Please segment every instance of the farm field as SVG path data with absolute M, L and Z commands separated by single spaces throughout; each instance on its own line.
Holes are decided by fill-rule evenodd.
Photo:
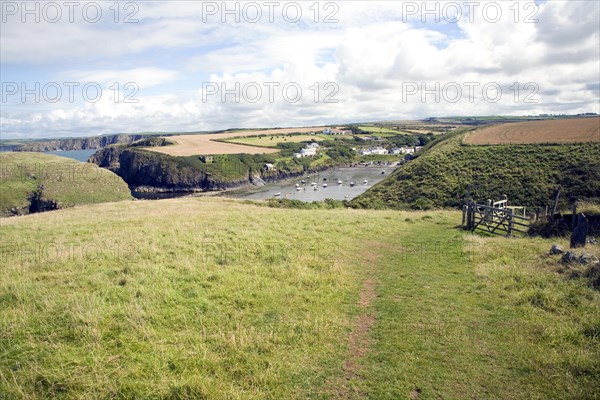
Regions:
M 600 142 L 600 118 L 594 117 L 582 118 L 534 121 L 502 124 L 476 130 L 465 137 L 464 143 L 475 145 L 529 144 L 558 143 L 556 144 L 568 143 Z
M 278 143 L 296 143 L 314 140 L 317 141 L 332 140 L 332 136 L 320 135 L 269 135 L 262 137 L 240 137 L 224 140 L 228 143 L 238 144 L 247 146 L 268 147 L 276 147 Z
M 221 154 L 238 154 L 242 153 L 253 154 L 264 154 L 276 152 L 280 150 L 262 147 L 255 147 L 230 143 L 226 143 L 218 140 L 260 135 L 283 135 L 291 133 L 309 133 L 323 128 L 312 128 L 293 128 L 266 130 L 251 130 L 228 132 L 224 133 L 191 135 L 169 136 L 168 139 L 176 142 L 176 145 L 165 147 L 149 147 L 147 150 L 158 152 L 174 156 L 208 155 Z
M 362 130 L 363 131 L 368 132 L 382 136 L 386 137 L 398 135 L 411 134 L 407 132 L 381 127 L 373 126 L 359 126 L 358 128 Z
M 2 220 L 2 256 L 0 288 L 0 391 L 3 399 L 93 398 L 220 399 L 418 399 L 449 398 L 522 399 L 597 398 L 600 375 L 600 294 L 581 279 L 569 279 L 557 273 L 557 259 L 542 256 L 555 240 L 475 237 L 455 228 L 462 215 L 455 211 L 409 212 L 337 209 L 276 209 L 247 202 L 205 198 L 99 204 Z

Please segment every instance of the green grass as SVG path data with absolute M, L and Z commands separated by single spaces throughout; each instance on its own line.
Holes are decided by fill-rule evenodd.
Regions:
M 568 208 L 568 203 L 579 200 L 594 200 L 600 197 L 600 144 L 592 143 L 565 145 L 517 145 L 495 146 L 468 146 L 461 143 L 465 130 L 458 130 L 430 143 L 420 152 L 421 156 L 400 168 L 390 177 L 354 200 L 353 204 L 358 207 L 391 208 L 400 209 L 409 208 L 454 207 L 464 204 L 466 198 L 470 197 L 479 202 L 483 202 L 487 199 L 498 199 L 506 193 L 511 204 L 532 207 L 551 205 L 555 190 L 561 188 L 561 207 Z
M 410 135 L 411 133 L 403 131 L 381 127 L 375 126 L 359 126 L 358 128 L 363 131 L 365 132 L 369 132 L 373 134 L 379 134 L 379 136 L 384 137 L 389 137 L 397 135 Z
M 278 143 L 292 143 L 309 142 L 313 140 L 318 141 L 329 140 L 332 138 L 325 135 L 266 135 L 262 136 L 257 136 L 233 138 L 222 140 L 225 142 L 251 146 L 276 148 Z
M 539 239 L 477 238 L 454 228 L 460 220 L 459 212 L 405 212 L 340 209 L 292 209 L 260 207 L 248 202 L 187 198 L 163 201 L 102 204 L 8 219 L 0 227 L 2 246 L 0 273 L 0 391 L 3 399 L 89 398 L 192 399 L 342 399 L 351 398 L 402 399 L 418 388 L 422 399 L 453 398 L 518 399 L 598 398 L 597 382 L 600 377 L 600 295 L 580 279 L 570 280 L 556 271 L 557 260 L 542 256 L 553 242 Z M 359 356 L 351 352 L 356 318 L 367 312 L 375 318 Z M 372 280 L 376 296 L 364 308 L 360 292 L 366 280 Z M 349 358 L 357 361 L 352 374 L 343 366 Z
M 129 189 L 123 180 L 113 173 L 94 164 L 79 162 L 75 160 L 58 156 L 35 153 L 17 153 L 0 153 L 0 216 L 12 215 L 11 209 L 15 209 L 20 213 L 28 213 L 29 196 L 43 184 L 43 199 L 56 201 L 60 208 L 70 207 L 79 205 L 132 199 Z

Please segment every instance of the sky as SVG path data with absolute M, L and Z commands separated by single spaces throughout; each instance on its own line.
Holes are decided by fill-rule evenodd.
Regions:
M 259 128 L 346 124 L 352 122 L 414 119 L 462 115 L 518 115 L 600 113 L 600 2 L 596 1 L 297 1 L 216 2 L 188 1 L 1 1 L 0 37 L 1 98 L 0 133 L 3 139 L 90 136 L 115 133 L 208 131 L 235 128 Z

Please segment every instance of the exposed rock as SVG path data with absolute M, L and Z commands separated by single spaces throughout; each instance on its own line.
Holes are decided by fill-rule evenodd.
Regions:
M 576 253 L 569 251 L 562 256 L 561 261 L 563 263 L 572 263 L 577 262 L 580 256 Z
M 13 149 L 15 151 L 29 151 L 38 152 L 62 150 L 66 151 L 73 150 L 100 149 L 112 144 L 129 144 L 147 137 L 146 135 L 136 135 L 119 134 L 115 135 L 111 135 L 77 138 L 59 139 L 40 141 L 34 141 L 18 146 Z
M 564 252 L 564 250 L 558 245 L 557 244 L 553 244 L 551 248 L 549 253 L 552 255 L 563 254 Z
M 600 262 L 597 261 L 591 265 L 590 266 L 585 272 L 584 275 L 588 279 L 589 283 L 589 285 L 596 289 L 600 289 Z
M 579 257 L 578 262 L 581 264 L 586 265 L 594 263 L 598 261 L 594 256 L 587 254 L 583 254 Z
M 224 166 L 230 170 L 219 170 L 218 164 L 200 165 L 188 162 L 190 158 L 180 157 L 174 157 L 164 154 L 131 148 L 124 146 L 110 146 L 97 152 L 91 157 L 90 161 L 117 174 L 136 192 L 197 192 L 220 191 L 252 184 L 256 186 L 261 186 L 267 183 L 275 182 L 328 168 L 324 165 L 321 169 L 290 171 L 273 170 L 269 171 L 262 168 L 253 171 L 248 165 L 242 163 Z

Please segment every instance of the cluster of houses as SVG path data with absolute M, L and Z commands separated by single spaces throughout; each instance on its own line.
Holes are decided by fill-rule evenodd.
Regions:
M 336 128 L 324 128 L 323 131 L 319 132 L 313 131 L 315 132 L 309 132 L 310 135 L 316 135 L 320 134 L 329 135 L 352 135 L 352 131 L 350 130 L 344 130 Z
M 335 128 L 325 128 L 322 133 L 326 135 L 351 135 L 353 131 L 349 130 L 342 130 Z
M 385 155 L 389 154 L 393 155 L 412 154 L 420 150 L 421 147 L 417 146 L 413 147 L 395 147 L 389 150 L 383 147 L 379 146 L 364 148 L 358 151 L 359 155 L 363 156 L 372 155 Z
M 313 142 L 309 144 L 298 153 L 295 153 L 294 156 L 296 158 L 311 157 L 316 155 L 320 147 L 318 143 Z
M 363 148 L 358 150 L 353 148 L 353 150 L 358 152 L 358 154 L 362 156 L 375 155 L 411 155 L 420 150 L 421 147 L 417 146 L 413 147 L 395 147 L 389 150 L 381 146 L 374 146 L 376 147 Z M 317 155 L 317 154 L 320 149 L 320 145 L 316 141 L 305 146 L 299 153 L 295 153 L 293 157 L 297 158 L 312 157 Z

